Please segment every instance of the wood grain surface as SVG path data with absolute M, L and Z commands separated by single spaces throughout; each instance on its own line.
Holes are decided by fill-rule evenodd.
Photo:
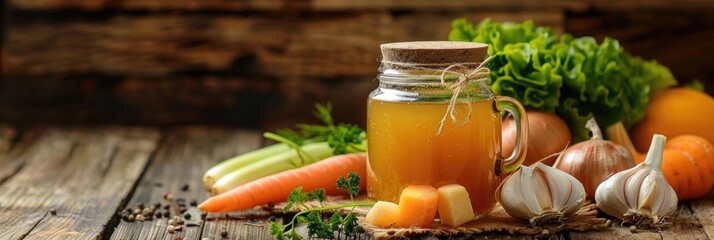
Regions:
M 172 234 L 167 232 L 168 218 L 163 218 L 140 222 L 133 222 L 121 221 L 110 239 L 174 239 L 178 237 L 185 239 L 200 239 L 207 237 L 218 240 L 222 231 L 228 231 L 231 239 L 266 239 L 268 229 L 264 224 L 260 224 L 251 218 L 240 218 L 252 214 L 261 214 L 261 222 L 265 222 L 267 212 L 249 211 L 241 213 L 232 214 L 228 217 L 224 214 L 210 214 L 207 218 L 214 218 L 214 221 L 202 221 L 200 217 L 201 211 L 189 205 L 191 201 L 202 201 L 209 196 L 202 186 L 202 175 L 209 168 L 217 163 L 237 154 L 258 148 L 262 141 L 259 135 L 255 132 L 201 128 L 183 128 L 172 130 L 167 136 L 152 163 L 128 204 L 131 209 L 140 204 L 149 205 L 156 203 L 168 204 L 163 195 L 168 192 L 172 193 L 175 199 L 184 199 L 190 218 L 181 217 L 188 223 L 194 223 L 194 227 L 184 226 L 184 230 Z M 188 189 L 182 189 L 186 184 Z
M 157 144 L 159 134 L 155 130 L 136 128 L 112 127 L 108 128 L 52 128 L 31 130 L 22 134 L 22 139 L 9 154 L 4 156 L 3 162 L 22 161 L 21 167 L 11 176 L 6 176 L 0 187 L 0 235 L 4 239 L 96 239 L 101 237 L 106 227 L 139 178 Z
M 0 152 L 0 170 L 15 169 L 11 171 L 0 171 L 0 239 L 160 239 L 175 240 L 177 236 L 186 239 L 220 239 L 221 232 L 226 231 L 231 239 L 270 239 L 267 217 L 273 214 L 261 208 L 225 214 L 208 214 L 209 221 L 200 221 L 200 211 L 190 205 L 191 200 L 203 201 L 208 195 L 202 188 L 201 177 L 204 171 L 216 163 L 232 156 L 258 148 L 265 143 L 256 131 L 201 126 L 170 128 L 161 133 L 155 129 L 111 126 L 79 127 L 33 127 L 20 129 L 0 124 L 2 131 L 15 134 L 0 134 L 0 141 L 11 141 L 11 147 L 5 152 Z M 714 225 L 714 195 L 698 200 L 681 202 L 676 215 L 667 219 L 668 224 L 653 230 L 639 230 L 634 233 L 614 219 L 612 228 L 594 232 L 568 232 L 551 237 L 557 239 L 711 239 Z M 167 233 L 167 217 L 141 222 L 130 222 L 119 220 L 118 211 L 127 208 L 134 208 L 139 204 L 167 203 L 162 196 L 170 191 L 176 199 L 184 199 L 192 216 L 185 221 L 196 225 L 172 234 Z M 490 233 L 482 235 L 454 236 L 454 239 L 532 239 L 532 236 L 513 236 L 506 233 Z M 361 235 L 356 239 L 370 239 L 369 235 Z M 419 239 L 437 239 L 429 236 L 423 236 Z M 305 233 L 302 225 L 298 230 Z

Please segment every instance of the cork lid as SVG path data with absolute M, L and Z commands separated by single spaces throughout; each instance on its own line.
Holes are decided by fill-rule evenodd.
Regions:
M 483 61 L 486 58 L 488 45 L 483 43 L 445 41 L 415 41 L 413 42 L 399 42 L 382 44 L 381 49 L 383 61 L 388 62 L 404 63 L 427 64 L 479 62 Z

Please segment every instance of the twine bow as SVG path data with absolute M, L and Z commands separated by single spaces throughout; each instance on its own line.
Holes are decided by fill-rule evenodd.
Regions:
M 450 100 L 446 111 L 440 122 L 436 135 L 440 135 L 446 120 L 449 115 L 455 124 L 462 125 L 466 123 L 470 120 L 472 110 L 471 101 L 467 101 L 468 111 L 464 121 L 459 121 L 456 116 L 456 111 L 455 106 L 458 99 L 460 97 L 461 91 L 471 83 L 476 82 L 483 82 L 488 81 L 488 77 L 491 71 L 484 65 L 492 59 L 492 55 L 482 62 L 476 68 L 471 70 L 466 64 L 460 63 L 453 64 L 443 69 L 440 78 L 440 83 L 452 91 L 452 96 Z M 448 84 L 445 79 L 447 73 L 458 75 L 458 80 L 452 84 Z M 460 69 L 462 70 L 451 70 L 456 68 Z

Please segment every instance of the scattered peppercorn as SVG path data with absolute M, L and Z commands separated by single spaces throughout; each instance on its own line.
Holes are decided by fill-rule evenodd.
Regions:
M 158 218 L 162 218 L 163 214 L 162 216 L 162 213 L 157 211 L 155 214 L 155 216 L 158 220 Z
M 189 184 L 184 184 L 181 188 L 182 191 L 188 191 L 189 189 Z
M 195 199 L 190 201 L 190 206 L 196 207 L 197 206 L 197 202 Z
M 205 220 L 208 214 L 206 212 L 202 212 L 200 216 L 201 220 Z
M 142 208 L 146 208 L 145 207 L 144 203 L 139 203 L 137 206 L 137 208 L 144 209 Z
M 154 186 L 158 187 L 162 187 L 164 185 L 160 182 L 156 182 L 155 181 Z
M 189 227 L 197 227 L 201 225 L 194 223 L 193 223 L 188 223 L 184 226 Z
M 185 213 L 184 216 L 185 219 L 190 220 L 192 216 L 191 215 L 190 213 Z
M 123 215 L 122 218 L 122 220 L 127 221 L 128 221 L 128 217 L 131 215 Z
M 169 192 L 165 192 L 167 193 L 164 193 L 163 197 L 165 200 L 169 200 L 169 201 L 173 200 L 173 194 Z
M 170 212 L 168 211 L 164 211 L 163 213 L 163 217 L 168 218 L 170 217 Z
M 187 210 L 187 208 L 183 207 L 180 208 L 180 213 L 182 214 L 186 212 Z
M 166 204 L 168 205 L 164 205 L 163 208 L 164 210 L 168 210 L 170 207 L 170 205 Z
M 220 237 L 226 238 L 228 236 L 228 232 L 226 230 L 222 230 L 220 234 L 222 236 Z
M 158 202 L 154 204 L 154 209 L 160 209 L 161 208 L 161 204 L 162 203 Z

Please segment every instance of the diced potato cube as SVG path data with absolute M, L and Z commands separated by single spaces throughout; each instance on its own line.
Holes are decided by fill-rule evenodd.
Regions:
M 463 186 L 456 184 L 450 184 L 438 188 L 438 193 L 439 197 L 438 202 L 438 211 L 442 224 L 454 227 L 459 226 L 475 218 L 467 190 Z
M 383 201 L 379 201 L 371 208 L 366 217 L 368 223 L 381 227 L 388 227 L 396 223 L 397 214 L 398 210 L 398 205 L 394 203 L 390 202 Z

